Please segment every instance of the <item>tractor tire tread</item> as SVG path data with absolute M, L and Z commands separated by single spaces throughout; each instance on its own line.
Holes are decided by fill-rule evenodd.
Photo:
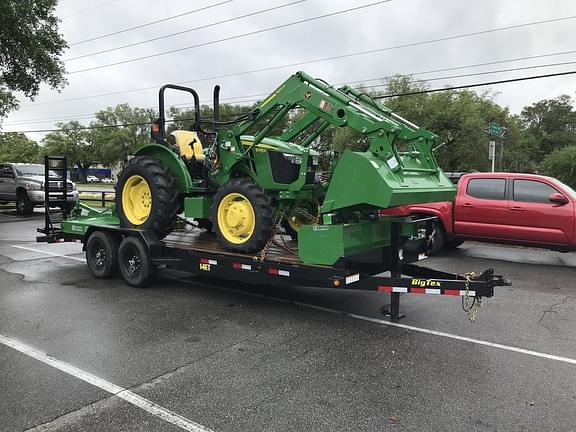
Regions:
M 157 234 L 159 238 L 163 238 L 173 230 L 177 221 L 176 215 L 180 213 L 181 209 L 181 205 L 179 199 L 179 191 L 173 187 L 174 183 L 174 178 L 167 169 L 163 166 L 161 161 L 145 156 L 137 156 L 130 160 L 128 164 L 119 176 L 119 180 L 116 186 L 116 205 L 122 226 L 134 227 L 123 215 L 121 202 L 122 192 L 122 187 L 126 179 L 132 175 L 143 174 L 151 184 L 150 187 L 156 190 L 156 196 L 152 197 L 157 201 L 153 204 L 156 210 L 147 221 L 140 225 L 146 228 L 150 228 Z M 135 172 L 133 167 L 137 167 Z M 128 175 L 124 174 L 128 171 Z
M 252 253 L 258 252 L 264 248 L 272 236 L 273 232 L 273 214 L 270 199 L 265 192 L 248 178 L 239 177 L 232 179 L 218 190 L 214 197 L 213 214 L 212 219 L 216 235 L 221 244 L 233 252 Z M 257 219 L 257 226 L 251 239 L 245 243 L 239 244 L 231 244 L 224 239 L 218 228 L 217 218 L 218 204 L 223 197 L 232 192 L 239 192 L 245 195 L 252 201 L 252 205 Z

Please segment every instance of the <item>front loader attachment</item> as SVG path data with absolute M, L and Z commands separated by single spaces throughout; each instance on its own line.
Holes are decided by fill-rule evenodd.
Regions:
M 389 160 L 384 160 L 370 152 L 359 152 L 345 151 L 336 166 L 320 213 L 326 213 L 345 209 L 356 210 L 368 207 L 379 208 L 385 208 L 415 203 L 422 203 L 444 201 L 451 201 L 455 194 L 455 187 L 440 169 L 409 167 L 407 161 L 398 160 L 396 156 L 390 156 Z

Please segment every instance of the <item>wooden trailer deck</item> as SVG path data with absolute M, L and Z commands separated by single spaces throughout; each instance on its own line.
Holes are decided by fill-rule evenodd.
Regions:
M 198 229 L 189 232 L 181 231 L 173 232 L 161 241 L 168 248 L 190 250 L 197 252 L 203 252 L 251 260 L 260 260 L 260 254 L 247 254 L 231 252 L 224 249 L 218 242 L 214 234 Z M 292 265 L 305 265 L 297 254 L 297 243 L 291 240 L 285 238 L 283 243 L 281 236 L 277 236 L 274 242 L 268 250 L 266 254 L 266 261 Z M 320 268 L 326 266 L 316 266 Z M 281 246 L 285 244 L 286 248 Z

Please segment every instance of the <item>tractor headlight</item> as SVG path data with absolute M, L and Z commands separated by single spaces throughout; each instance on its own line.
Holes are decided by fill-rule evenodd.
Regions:
M 286 153 L 282 153 L 283 157 L 292 164 L 299 165 L 302 163 L 302 156 L 300 155 L 290 154 Z

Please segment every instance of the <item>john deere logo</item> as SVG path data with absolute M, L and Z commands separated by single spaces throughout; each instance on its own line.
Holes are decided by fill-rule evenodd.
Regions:
M 431 279 L 419 279 L 415 278 L 411 280 L 411 285 L 423 288 L 428 287 L 441 287 L 441 282 Z
M 304 95 L 304 98 L 307 100 L 311 98 L 312 96 L 312 92 L 310 91 L 306 91 Z
M 72 224 L 71 229 L 72 231 L 82 233 L 84 232 L 84 228 L 83 226 L 73 225 Z

